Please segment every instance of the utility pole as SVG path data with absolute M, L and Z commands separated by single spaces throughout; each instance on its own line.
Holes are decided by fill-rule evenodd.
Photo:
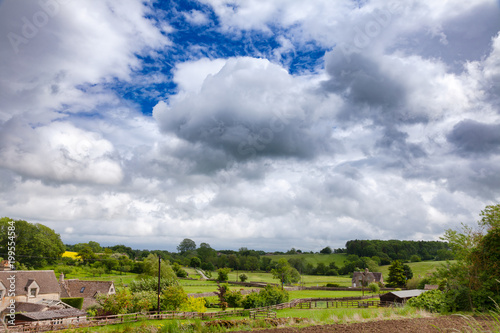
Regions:
M 160 292 L 161 285 L 160 287 L 161 270 L 161 258 L 159 255 L 158 268 L 158 297 L 157 306 L 158 316 L 160 313 Z

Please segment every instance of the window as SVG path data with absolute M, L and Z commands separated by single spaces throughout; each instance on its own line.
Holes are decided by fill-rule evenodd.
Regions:
M 4 290 L 2 289 L 0 289 L 0 301 L 3 297 L 3 294 Z
M 29 296 L 32 297 L 36 297 L 37 295 L 37 289 L 35 288 L 31 288 L 30 291 Z
M 85 287 L 82 287 L 80 291 L 80 293 L 83 293 L 85 289 Z

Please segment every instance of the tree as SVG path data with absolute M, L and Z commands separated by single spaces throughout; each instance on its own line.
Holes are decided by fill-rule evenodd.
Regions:
M 246 261 L 245 266 L 246 269 L 253 272 L 253 271 L 258 269 L 259 267 L 259 261 L 257 257 L 253 256 L 249 256 Z
M 228 268 L 221 268 L 216 272 L 218 272 L 218 276 L 217 281 L 221 282 L 229 280 L 228 279 L 228 274 L 230 271 L 230 269 Z
M 220 304 L 220 305 L 223 311 L 227 308 L 228 304 L 226 301 L 226 294 L 229 288 L 227 284 L 223 284 L 223 285 L 218 284 L 218 290 L 214 293 L 218 296 Z
M 159 262 L 158 256 L 155 254 L 150 254 L 144 261 L 143 271 L 145 276 L 156 277 L 158 276 Z M 177 277 L 174 271 L 167 260 L 162 260 L 160 267 L 161 270 L 160 275 L 161 278 L 170 281 L 170 284 L 177 284 Z
M 389 268 L 389 276 L 387 280 L 388 284 L 392 285 L 393 286 L 401 287 L 405 286 L 406 282 L 405 270 L 403 265 L 400 261 L 396 260 L 395 261 L 394 260 Z
M 275 269 L 271 271 L 273 278 L 278 279 L 282 285 L 282 290 L 284 284 L 289 284 L 294 282 L 298 282 L 300 279 L 300 275 L 296 269 L 290 266 L 289 262 L 284 258 L 279 259 Z
M 412 278 L 413 277 L 413 273 L 409 265 L 405 264 L 403 264 L 404 273 L 406 280 L 408 280 Z
M 200 258 L 196 257 L 192 257 L 194 258 L 191 258 L 190 263 L 190 267 L 196 268 L 201 266 L 201 262 Z
M 333 252 L 331 248 L 328 246 L 324 248 L 319 252 L 322 254 L 331 254 Z
M 208 243 L 201 243 L 199 248 L 196 251 L 202 262 L 206 262 L 211 258 L 215 258 L 217 253 L 214 249 L 212 249 Z
M 169 311 L 177 311 L 187 300 L 187 295 L 181 286 L 171 286 L 163 290 L 160 299 L 161 309 Z
M 98 259 L 98 257 L 93 251 L 91 247 L 87 244 L 85 244 L 78 252 L 78 257 L 82 259 L 85 264 L 89 264 L 93 262 L 94 260 Z
M 193 240 L 186 238 L 177 246 L 177 251 L 182 255 L 183 255 L 188 252 L 197 250 L 196 249 L 196 244 Z
M 65 251 L 65 247 L 58 234 L 51 229 L 41 224 L 33 224 L 23 220 L 15 220 L 5 217 L 0 219 L 0 244 L 7 246 L 13 240 L 15 243 L 16 261 L 29 267 L 36 268 L 40 268 L 48 264 L 55 264 L 62 256 Z
M 480 218 L 477 229 L 462 224 L 462 231 L 446 230 L 443 240 L 448 241 L 455 257 L 456 261 L 438 270 L 435 275 L 437 280 L 443 288 L 447 296 L 452 295 L 454 299 L 446 304 L 461 304 L 459 310 L 487 309 L 495 306 L 495 302 L 500 303 L 500 296 L 499 292 L 500 286 L 500 271 L 499 267 L 500 256 L 500 214 L 500 204 L 487 206 L 480 214 Z

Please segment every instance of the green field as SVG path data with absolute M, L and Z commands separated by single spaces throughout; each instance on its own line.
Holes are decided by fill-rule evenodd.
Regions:
M 424 262 L 406 263 L 411 268 L 414 277 L 418 277 L 419 275 L 422 277 L 426 277 L 426 275 L 431 273 L 436 270 L 436 268 L 442 266 L 440 265 L 446 264 L 446 261 L 422 261 Z M 379 266 L 379 270 L 383 275 L 385 281 L 389 274 L 389 265 Z
M 328 266 L 331 262 L 335 262 L 335 264 L 339 267 L 343 266 L 347 255 L 345 254 L 317 254 L 319 253 L 313 254 L 306 253 L 304 254 L 282 255 L 271 255 L 265 256 L 270 258 L 274 261 L 277 261 L 282 258 L 289 259 L 293 258 L 296 259 L 303 259 L 307 265 L 309 263 L 316 267 L 318 263 L 323 263 Z

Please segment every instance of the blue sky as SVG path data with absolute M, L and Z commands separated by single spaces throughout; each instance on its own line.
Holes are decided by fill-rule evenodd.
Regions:
M 348 239 L 391 239 L 436 240 L 448 229 L 475 223 L 482 208 L 500 201 L 500 7 L 497 0 L 481 0 L 470 3 L 417 0 L 412 2 L 301 0 L 86 1 L 66 0 L 0 0 L 0 215 L 46 224 L 58 232 L 66 243 L 97 241 L 104 245 L 124 244 L 136 248 L 174 250 L 184 237 L 220 249 L 245 247 L 267 250 L 303 249 L 317 251 L 326 246 L 342 247 Z

